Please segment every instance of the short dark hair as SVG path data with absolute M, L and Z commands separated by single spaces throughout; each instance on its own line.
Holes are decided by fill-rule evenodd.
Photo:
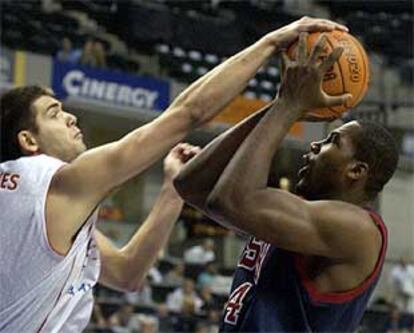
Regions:
M 38 129 L 35 121 L 36 115 L 32 109 L 33 102 L 42 96 L 53 96 L 53 92 L 47 88 L 39 86 L 24 86 L 11 89 L 2 95 L 0 101 L 0 116 L 1 136 L 0 159 L 1 162 L 17 159 L 23 155 L 18 141 L 17 136 L 20 131 L 25 129 L 37 132 Z
M 384 127 L 376 123 L 365 121 L 358 121 L 360 128 L 356 135 L 352 136 L 352 140 L 355 150 L 355 158 L 360 161 L 366 162 L 369 166 L 368 179 L 365 189 L 370 199 L 374 199 L 393 175 L 398 165 L 399 153 L 397 144 L 391 133 Z

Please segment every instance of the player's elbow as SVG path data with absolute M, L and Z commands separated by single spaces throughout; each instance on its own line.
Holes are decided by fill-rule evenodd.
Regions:
M 133 281 L 116 281 L 118 282 L 105 283 L 102 284 L 106 285 L 112 289 L 116 290 L 120 292 L 127 293 L 138 291 L 140 290 L 141 284 L 142 283 L 137 283 Z
M 139 274 L 131 275 L 133 274 L 128 274 L 128 272 L 124 272 L 122 275 L 116 282 L 114 281 L 113 285 L 115 285 L 117 289 L 123 292 L 134 292 L 139 290 L 142 286 L 145 276 L 144 274 Z M 129 268 L 125 268 L 126 271 Z

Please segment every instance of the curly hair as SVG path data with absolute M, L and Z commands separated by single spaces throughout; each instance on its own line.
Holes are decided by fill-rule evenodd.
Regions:
M 355 149 L 355 157 L 356 159 L 367 163 L 369 167 L 368 178 L 365 190 L 370 199 L 374 199 L 393 175 L 398 165 L 399 153 L 397 143 L 389 131 L 379 124 L 365 121 L 358 121 L 360 128 L 358 132 L 351 138 Z
M 18 133 L 23 130 L 30 130 L 36 133 L 38 129 L 35 121 L 36 115 L 32 108 L 32 104 L 41 96 L 53 96 L 53 92 L 47 88 L 39 86 L 26 86 L 14 88 L 8 91 L 1 96 L 0 103 L 1 146 L 0 149 L 0 162 L 16 159 L 24 155 L 18 142 Z

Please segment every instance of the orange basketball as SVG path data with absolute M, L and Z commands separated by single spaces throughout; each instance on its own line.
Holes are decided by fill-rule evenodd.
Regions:
M 367 92 L 370 74 L 368 57 L 363 47 L 357 39 L 348 33 L 335 30 L 334 31 L 325 33 L 327 38 L 327 42 L 322 57 L 326 57 L 336 47 L 343 47 L 344 51 L 332 68 L 326 72 L 323 82 L 323 90 L 330 95 L 341 95 L 345 93 L 351 93 L 353 97 L 346 105 L 319 109 L 309 111 L 309 114 L 324 118 L 338 117 L 348 109 L 357 105 Z M 309 34 L 307 44 L 309 54 L 320 33 Z M 289 48 L 287 53 L 292 60 L 294 58 L 297 42 Z

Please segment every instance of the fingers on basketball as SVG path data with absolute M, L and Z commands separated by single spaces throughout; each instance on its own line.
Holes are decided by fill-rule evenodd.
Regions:
M 301 64 L 305 64 L 307 60 L 307 42 L 308 34 L 307 32 L 303 32 L 301 33 L 300 33 L 298 45 L 297 49 L 297 54 L 296 58 L 298 63 Z
M 327 43 L 327 39 L 326 34 L 322 33 L 324 34 L 320 34 L 317 40 L 313 46 L 311 52 L 308 62 L 310 64 L 317 64 L 318 61 L 320 57 L 323 53 Z
M 342 54 L 344 50 L 342 47 L 335 47 L 332 52 L 323 60 L 319 66 L 320 69 L 323 74 L 327 72 L 335 63 L 340 57 Z

